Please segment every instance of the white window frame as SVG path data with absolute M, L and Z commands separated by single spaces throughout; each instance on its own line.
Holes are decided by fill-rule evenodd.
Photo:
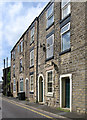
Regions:
M 30 44 L 33 43 L 34 40 L 32 40 L 32 38 L 34 37 L 35 27 L 34 26 L 31 28 L 31 39 L 30 39 Z M 32 31 L 34 31 L 32 32 Z M 33 33 L 33 34 L 32 33 Z
M 30 75 L 30 92 L 34 92 L 34 76 L 35 75 Z M 31 90 L 31 77 L 33 76 L 33 90 Z
M 61 28 L 61 52 L 63 52 L 63 47 L 62 42 L 63 44 L 62 36 L 69 31 L 70 31 L 70 23 L 71 22 L 67 23 L 64 27 Z M 63 28 L 67 26 L 68 25 L 69 25 L 68 29 L 63 32 L 62 33 L 62 29 L 65 29 Z
M 15 94 L 16 90 L 16 80 L 14 78 L 13 80 L 13 91 Z M 15 84 L 14 85 L 14 80 L 15 80 Z M 14 87 L 15 85 L 15 89 L 14 91 Z
M 34 51 L 33 49 L 30 53 L 30 67 L 34 66 Z M 33 64 L 31 64 L 31 59 L 32 61 L 31 55 L 33 51 Z
M 46 41 L 51 37 L 53 37 L 53 44 L 48 47 L 47 46 L 47 41 L 46 44 L 46 58 L 48 59 L 54 56 L 54 34 L 51 35 L 51 36 L 46 39 Z M 47 49 L 49 49 L 51 47 L 53 46 L 53 55 L 52 56 L 47 58 Z
M 47 96 L 53 96 L 53 70 L 50 70 L 46 72 L 46 90 Z M 48 73 L 51 72 L 52 72 L 52 92 L 48 92 Z
M 23 87 L 24 85 L 24 81 L 23 78 L 20 78 L 20 85 L 21 87 L 21 82 L 23 82 Z M 20 92 L 23 92 L 24 90 L 24 86 L 23 89 L 23 91 L 20 90 Z
M 52 23 L 49 25 L 48 26 L 48 22 L 51 18 L 53 15 L 53 18 L 54 19 L 54 4 L 53 2 L 49 8 L 48 8 L 46 16 L 47 20 L 46 28 L 47 27 L 48 28 Z M 52 13 L 48 16 L 47 15 L 49 10 L 51 6 L 53 6 L 52 10 L 53 9 Z M 53 23 L 55 21 L 53 20 Z
M 61 2 L 61 10 L 62 12 L 61 13 L 62 13 L 62 19 L 65 18 L 67 15 L 70 14 L 71 11 L 71 6 L 70 6 L 70 12 L 67 14 L 66 16 L 63 16 L 63 12 L 65 8 L 68 7 L 68 5 L 70 5 L 70 0 L 62 0 L 62 2 Z M 64 6 L 62 5 L 63 4 L 63 1 L 65 1 L 66 3 Z M 66 1 L 67 1 L 67 2 Z

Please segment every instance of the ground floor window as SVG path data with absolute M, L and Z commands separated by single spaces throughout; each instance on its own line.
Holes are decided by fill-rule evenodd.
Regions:
M 34 90 L 34 76 L 32 74 L 30 77 L 30 91 L 33 92 Z
M 53 71 L 51 70 L 52 71 L 47 71 L 47 93 L 52 93 L 53 91 L 53 87 L 52 89 L 53 85 L 52 87 L 53 77 Z
M 20 91 L 23 91 L 23 78 L 20 78 Z
M 14 79 L 13 87 L 13 91 L 16 91 L 16 80 Z

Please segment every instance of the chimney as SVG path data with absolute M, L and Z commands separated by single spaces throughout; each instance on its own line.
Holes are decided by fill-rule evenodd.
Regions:
M 7 58 L 7 68 L 8 66 L 8 56 Z
M 5 68 L 5 58 L 4 60 L 4 70 Z

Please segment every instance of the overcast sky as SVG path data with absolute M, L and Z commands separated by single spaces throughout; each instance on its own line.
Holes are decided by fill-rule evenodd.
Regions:
M 15 44 L 19 39 L 23 33 L 28 27 L 32 21 L 33 21 L 35 17 L 39 15 L 39 14 L 45 6 L 46 6 L 47 2 L 0 2 L 0 80 L 2 80 L 2 75 L 3 63 L 3 59 L 6 59 L 6 57 L 9 57 L 9 66 L 10 64 L 10 52 L 13 47 Z

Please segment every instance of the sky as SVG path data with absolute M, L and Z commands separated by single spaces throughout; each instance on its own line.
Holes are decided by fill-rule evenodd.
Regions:
M 19 39 L 24 32 L 33 21 L 35 17 L 37 17 L 46 5 L 49 2 L 25 2 L 19 1 L 21 2 L 0 2 L 0 81 L 2 80 L 2 76 L 3 76 L 2 70 L 4 65 L 3 64 L 3 59 L 6 59 L 8 56 L 9 60 L 8 60 L 9 62 L 9 67 L 10 65 L 10 51 L 11 51 L 13 47 Z

